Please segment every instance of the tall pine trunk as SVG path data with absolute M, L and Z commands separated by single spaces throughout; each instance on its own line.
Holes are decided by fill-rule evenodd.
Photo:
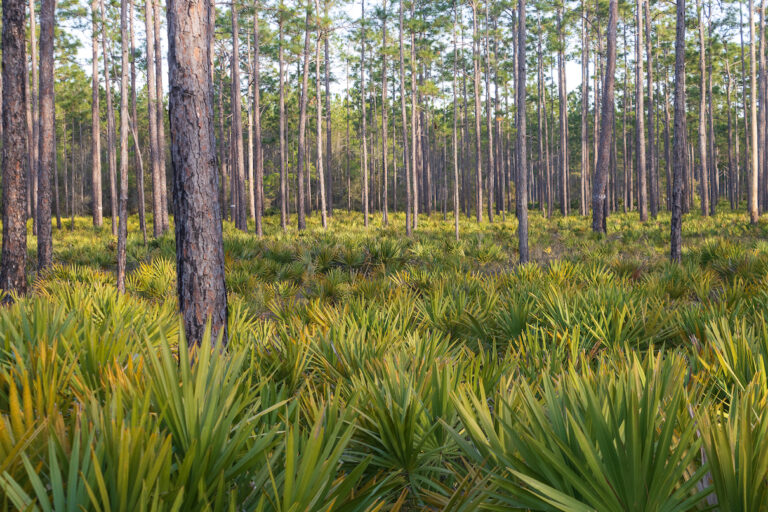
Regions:
M 674 133 L 673 137 L 674 155 L 672 198 L 671 231 L 671 242 L 670 257 L 673 262 L 681 262 L 682 248 L 683 181 L 686 163 L 685 73 L 685 0 L 677 0 L 675 55 L 675 78 L 674 117 Z
M 311 8 L 308 0 L 306 6 L 305 37 L 303 55 L 303 67 L 301 89 L 299 120 L 298 143 L 297 166 L 298 169 L 297 176 L 298 185 L 297 190 L 297 207 L 298 229 L 303 231 L 306 227 L 306 222 L 305 175 L 308 174 L 306 167 L 306 133 L 308 90 L 309 60 L 310 44 L 310 16 Z
M 516 204 L 518 219 L 518 234 L 520 262 L 525 263 L 529 261 L 528 240 L 528 185 L 526 135 L 526 22 L 525 0 L 518 0 L 518 48 L 516 89 L 517 93 L 517 113 L 516 117 L 517 125 L 517 165 L 518 171 L 516 175 Z
M 39 89 L 39 130 L 38 195 L 37 216 L 38 274 L 51 265 L 53 256 L 52 243 L 51 204 L 52 200 L 51 179 L 54 170 L 56 154 L 54 132 L 55 128 L 54 81 L 54 35 L 56 0 L 42 0 L 40 15 L 40 58 Z
M 130 65 L 129 54 L 128 9 L 128 0 L 121 0 L 120 21 L 121 47 L 121 77 L 120 126 L 120 181 L 119 204 L 119 223 L 117 247 L 117 283 L 118 293 L 125 293 L 126 257 L 128 198 L 128 136 L 130 115 L 129 108 L 129 69 Z
M 227 301 L 224 274 L 224 255 L 221 217 L 217 195 L 217 176 L 213 119 L 213 95 L 209 59 L 200 57 L 208 54 L 210 42 L 208 19 L 213 15 L 210 3 L 187 0 L 168 0 L 169 78 L 170 91 L 169 104 L 177 265 L 177 289 L 187 342 L 191 345 L 200 343 L 209 324 L 214 341 L 218 335 L 224 345 L 227 340 Z
M 648 221 L 648 195 L 647 178 L 645 132 L 644 118 L 645 114 L 644 105 L 644 93 L 643 88 L 644 70 L 642 54 L 643 48 L 643 0 L 636 0 L 636 21 L 637 29 L 635 62 L 636 66 L 635 88 L 636 98 L 636 151 L 638 180 L 638 209 L 641 222 Z
M 92 94 L 91 117 L 92 121 L 91 162 L 92 208 L 93 225 L 100 228 L 103 224 L 102 182 L 101 169 L 101 133 L 100 116 L 99 69 L 98 65 L 99 57 L 99 48 L 97 24 L 97 18 L 98 0 L 93 0 L 91 4 L 92 36 Z

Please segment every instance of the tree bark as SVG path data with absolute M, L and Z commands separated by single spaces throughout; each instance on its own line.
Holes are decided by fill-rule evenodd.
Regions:
M 283 4 L 281 0 L 278 9 L 278 14 L 279 18 L 278 22 L 279 40 L 278 54 L 279 68 L 279 119 L 280 183 L 279 193 L 281 213 L 281 228 L 285 232 L 287 228 L 287 190 L 286 157 L 285 122 L 285 98 L 284 75 L 284 44 L 283 40 L 284 36 Z
M 403 157 L 405 174 L 406 190 L 406 206 L 405 210 L 406 222 L 406 235 L 410 237 L 412 234 L 412 228 L 411 219 L 413 198 L 410 171 L 410 163 L 408 142 L 407 117 L 407 108 L 404 93 L 405 85 L 406 81 L 404 63 L 404 31 L 403 0 L 399 1 L 399 42 L 400 90 L 403 150 Z
M 133 139 L 136 167 L 137 197 L 137 206 L 141 231 L 145 246 L 147 241 L 146 226 L 145 198 L 144 193 L 144 168 L 142 155 L 138 137 L 137 114 L 135 59 L 136 54 L 135 49 L 134 10 L 134 0 L 130 0 L 130 27 L 131 49 L 130 53 L 131 57 L 130 65 L 131 95 L 131 130 L 133 135 Z
M 52 264 L 52 239 L 51 208 L 52 197 L 51 190 L 51 178 L 54 171 L 55 159 L 55 146 L 54 61 L 55 0 L 42 0 L 40 15 L 40 52 L 39 95 L 39 135 L 38 190 L 38 204 L 37 208 L 38 274 Z
M 2 0 L 2 126 L 2 254 L 0 258 L 0 290 L 21 295 L 25 294 L 27 286 L 25 270 L 27 251 L 27 137 L 26 110 L 27 94 L 25 88 L 25 79 L 27 75 L 25 12 L 25 0 Z M 8 296 L 0 298 L 4 302 L 9 300 Z
M 474 92 L 475 114 L 475 139 L 476 161 L 476 218 L 478 223 L 482 222 L 482 143 L 481 122 L 480 118 L 481 114 L 480 93 L 480 63 L 477 18 L 477 4 L 479 0 L 475 0 L 471 3 L 473 15 L 473 50 L 474 72 Z
M 650 214 L 652 218 L 656 218 L 659 210 L 658 159 L 656 146 L 655 119 L 655 107 L 653 81 L 653 49 L 651 37 L 651 26 L 649 0 L 644 0 L 645 14 L 645 32 L 647 68 L 647 83 L 648 105 L 647 120 L 648 128 L 648 146 L 647 173 L 649 177 L 650 199 L 649 203 L 650 207 Z
M 157 141 L 157 117 L 155 113 L 157 109 L 156 104 L 156 85 L 155 68 L 152 64 L 155 52 L 155 42 L 152 0 L 145 0 L 145 12 L 147 53 L 146 51 L 147 64 L 148 130 L 151 175 L 152 179 L 152 193 L 153 235 L 156 239 L 163 234 L 162 207 L 161 175 Z
M 239 68 L 240 64 L 239 49 L 239 30 L 237 5 L 234 1 L 231 5 L 232 29 L 232 44 L 233 50 L 231 62 L 231 97 L 234 158 L 232 176 L 236 181 L 233 185 L 233 190 L 236 190 L 236 197 L 234 217 L 236 228 L 247 233 L 247 219 L 245 178 L 242 124 L 242 111 Z
M 117 237 L 117 182 L 116 184 L 117 176 L 115 120 L 114 114 L 112 89 L 111 84 L 111 63 L 106 38 L 106 31 L 104 23 L 106 19 L 105 11 L 104 0 L 100 0 L 100 7 L 102 23 L 101 41 L 104 58 L 105 92 L 106 97 L 107 119 L 107 146 L 110 191 L 110 210 L 112 235 Z
M 330 29 L 326 28 L 324 31 L 324 48 L 325 70 L 325 108 L 326 114 L 325 118 L 326 130 L 326 140 L 327 146 L 325 155 L 326 161 L 324 167 L 327 173 L 326 182 L 327 189 L 326 194 L 327 212 L 331 217 L 333 214 L 333 171 L 332 122 L 330 87 L 330 73 L 331 71 L 329 35 Z M 329 0 L 324 0 L 325 18 L 327 20 L 329 16 Z
M 698 32 L 700 48 L 699 63 L 699 69 L 701 77 L 698 129 L 698 135 L 700 162 L 700 191 L 701 211 L 703 216 L 709 215 L 709 162 L 707 156 L 707 152 L 706 101 L 707 90 L 706 87 L 706 53 L 704 39 L 704 26 L 702 20 L 702 9 L 700 0 L 697 0 L 696 4 L 699 28 Z
M 307 1 L 306 9 L 305 32 L 305 37 L 303 55 L 303 68 L 301 90 L 299 120 L 297 166 L 298 169 L 297 176 L 298 185 L 297 190 L 297 209 L 298 229 L 303 231 L 306 227 L 306 222 L 305 175 L 307 174 L 306 163 L 306 125 L 307 117 L 308 85 L 310 41 L 310 16 L 311 8 L 308 0 Z
M 317 31 L 316 60 L 315 64 L 316 78 L 317 124 L 316 125 L 317 135 L 316 139 L 317 149 L 317 171 L 319 182 L 319 189 L 321 220 L 323 228 L 327 230 L 327 209 L 326 188 L 323 155 L 322 123 L 323 115 L 320 78 L 321 64 L 321 43 L 323 39 L 321 27 L 320 10 L 319 0 L 315 0 L 315 6 L 317 22 Z
M 636 75 L 635 82 L 636 104 L 636 151 L 638 179 L 638 209 L 641 222 L 646 222 L 648 218 L 648 193 L 647 178 L 645 133 L 644 118 L 645 114 L 643 85 L 644 77 L 644 70 L 642 54 L 644 45 L 643 40 L 643 0 L 636 0 L 636 23 L 637 27 L 636 48 Z
M 154 26 L 155 48 L 156 84 L 157 145 L 158 155 L 158 160 L 160 172 L 160 181 L 162 224 L 164 234 L 169 228 L 168 205 L 166 163 L 165 126 L 165 116 L 162 69 L 161 26 L 160 0 L 144 0 L 154 2 Z M 208 58 L 207 52 L 205 57 Z
M 755 32 L 753 0 L 749 0 L 750 49 L 750 64 L 751 68 L 750 79 L 751 100 L 750 105 L 750 115 L 751 119 L 750 136 L 752 149 L 751 154 L 750 170 L 748 192 L 748 206 L 751 224 L 757 224 L 759 215 L 758 210 L 758 129 L 757 106 L 757 68 L 755 42 Z
M 117 286 L 119 295 L 125 293 L 127 226 L 128 176 L 128 136 L 130 115 L 128 98 L 129 94 L 129 69 L 130 65 L 129 54 L 128 9 L 128 0 L 121 0 L 120 28 L 121 36 L 121 90 L 120 113 L 120 174 L 119 223 L 117 247 Z
M 38 195 L 39 191 L 39 123 L 39 77 L 37 28 L 36 27 L 35 0 L 30 0 L 29 5 L 31 64 L 31 94 L 27 96 L 31 106 L 31 132 L 29 180 L 31 195 L 31 214 L 33 222 L 33 234 L 37 236 L 38 220 L 38 216 L 37 212 L 39 199 Z
M 526 118 L 526 12 L 525 0 L 518 0 L 518 48 L 516 89 L 517 93 L 517 147 L 518 171 L 516 175 L 516 203 L 518 219 L 518 234 L 520 262 L 525 263 L 529 261 L 528 240 L 528 184 L 526 139 L 527 135 Z
M 99 70 L 98 64 L 99 56 L 99 48 L 97 24 L 97 18 L 98 0 L 93 0 L 91 5 L 92 23 L 92 108 L 91 112 L 92 124 L 91 164 L 92 206 L 93 225 L 100 228 L 103 224 L 101 157 L 100 117 Z
M 187 342 L 191 345 L 201 343 L 209 321 L 213 339 L 219 335 L 223 344 L 227 342 L 227 301 L 224 274 L 224 256 L 221 218 L 217 196 L 218 189 L 212 107 L 213 97 L 208 55 L 209 39 L 209 17 L 213 15 L 210 2 L 195 0 L 168 0 L 169 71 L 170 94 L 169 103 L 172 165 L 179 304 L 183 319 Z
M 253 110 L 255 146 L 255 190 L 254 217 L 256 234 L 260 237 L 263 236 L 262 216 L 263 208 L 263 171 L 262 136 L 260 102 L 260 22 L 259 18 L 260 2 L 257 0 L 255 6 L 254 13 L 254 55 L 253 84 L 254 89 L 253 106 Z
M 593 207 L 592 230 L 596 232 L 607 233 L 607 221 L 606 217 L 607 203 L 607 193 L 609 174 L 612 132 L 614 123 L 614 96 L 616 61 L 617 23 L 618 10 L 616 0 L 609 0 L 609 16 L 606 37 L 607 42 L 605 79 L 602 96 L 600 138 L 598 148 L 598 161 L 593 184 Z
M 388 149 L 387 145 L 388 129 L 388 122 L 387 115 L 388 111 L 387 92 L 387 56 L 386 52 L 387 40 L 387 1 L 383 0 L 382 5 L 383 12 L 382 27 L 382 51 L 381 55 L 382 63 L 382 154 L 383 188 L 382 221 L 384 226 L 388 226 L 388 200 L 389 196 L 388 189 Z M 318 102 L 320 101 L 318 96 Z
M 670 257 L 673 262 L 681 262 L 682 242 L 683 184 L 683 177 L 685 172 L 686 162 L 685 73 L 685 0 L 678 0 L 677 4 L 675 52 L 675 87 L 674 110 L 674 131 L 673 140 L 674 154 L 671 225 L 671 242 Z
M 581 21 L 581 42 L 582 46 L 581 63 L 582 78 L 581 91 L 581 161 L 580 184 L 580 214 L 585 217 L 588 211 L 587 198 L 587 178 L 589 174 L 588 124 L 589 84 L 588 70 L 589 56 L 589 46 L 586 25 L 587 19 L 586 1 L 582 0 Z
M 558 162 L 560 178 L 560 188 L 561 212 L 563 216 L 567 216 L 569 212 L 569 193 L 568 152 L 567 127 L 567 105 L 565 71 L 565 57 L 564 53 L 565 47 L 562 7 L 557 7 L 558 40 L 559 42 L 557 56 L 558 78 L 559 106 L 559 137 L 560 137 Z
M 492 223 L 494 219 L 495 180 L 494 150 L 493 123 L 493 119 L 494 115 L 491 102 L 491 97 L 490 76 L 491 72 L 490 39 L 489 33 L 491 29 L 489 10 L 489 2 L 485 1 L 486 24 L 485 47 L 486 57 L 485 61 L 486 67 L 485 79 L 486 97 L 486 126 L 488 137 L 488 220 Z

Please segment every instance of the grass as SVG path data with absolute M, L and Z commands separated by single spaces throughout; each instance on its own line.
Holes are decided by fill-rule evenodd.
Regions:
M 611 216 L 607 236 L 592 235 L 587 218 L 531 215 L 531 263 L 518 266 L 515 218 L 480 225 L 462 218 L 460 243 L 454 240 L 452 221 L 422 216 L 413 239 L 405 238 L 401 213 L 385 228 L 377 215 L 366 230 L 359 215 L 336 210 L 326 233 L 313 214 L 306 232 L 280 232 L 277 217 L 267 217 L 263 240 L 225 226 L 226 277 L 230 304 L 230 344 L 226 352 L 210 351 L 210 340 L 194 353 L 185 351 L 176 306 L 173 232 L 144 246 L 134 217 L 129 226 L 127 295 L 118 298 L 114 284 L 115 244 L 107 226 L 96 230 L 87 218 L 77 218 L 74 229 L 54 230 L 54 267 L 33 280 L 29 296 L 0 311 L 0 510 L 234 510 L 279 511 L 515 510 L 618 511 L 759 510 L 768 507 L 768 442 L 766 366 L 768 359 L 768 223 L 749 226 L 744 212 L 685 217 L 683 264 L 668 263 L 669 219 L 665 214 L 642 226 L 634 213 Z M 34 270 L 35 240 L 30 235 L 28 270 Z

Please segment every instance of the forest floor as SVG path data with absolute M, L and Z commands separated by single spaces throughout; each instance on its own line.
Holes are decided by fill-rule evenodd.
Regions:
M 144 245 L 134 217 L 129 226 L 127 296 L 117 298 L 114 288 L 115 246 L 108 220 L 97 230 L 86 217 L 53 232 L 55 266 L 35 279 L 28 297 L 0 311 L 0 470 L 1 508 L 64 499 L 90 510 L 106 503 L 143 503 L 159 496 L 159 510 L 223 509 L 230 500 L 240 509 L 303 510 L 469 510 L 481 503 L 526 510 L 582 505 L 612 512 L 655 485 L 652 497 L 678 510 L 698 510 L 716 494 L 722 504 L 727 499 L 714 464 L 730 444 L 717 439 L 744 438 L 722 413 L 748 402 L 741 422 L 763 433 L 744 440 L 746 453 L 768 453 L 768 393 L 764 384 L 768 347 L 768 221 L 750 227 L 745 211 L 731 213 L 721 204 L 721 213 L 706 219 L 695 213 L 683 217 L 683 263 L 669 263 L 669 214 L 641 225 L 636 212 L 611 215 L 605 237 L 591 233 L 590 218 L 530 215 L 531 264 L 518 265 L 516 222 L 513 215 L 480 224 L 461 216 L 461 241 L 454 241 L 452 215 L 421 216 L 413 238 L 405 238 L 402 212 L 383 228 L 379 214 L 364 229 L 361 215 L 336 210 L 325 232 L 314 213 L 305 232 L 280 233 L 278 216 L 267 216 L 262 240 L 225 224 L 226 279 L 230 307 L 228 352 L 199 355 L 191 370 L 179 345 L 173 231 Z M 751 497 L 756 510 L 768 505 L 768 490 Z M 29 270 L 35 260 L 35 241 L 29 236 Z M 131 468 L 132 482 L 123 481 L 117 468 Z M 746 489 L 737 479 L 730 483 L 736 495 Z M 625 468 L 635 465 L 639 473 L 627 478 Z

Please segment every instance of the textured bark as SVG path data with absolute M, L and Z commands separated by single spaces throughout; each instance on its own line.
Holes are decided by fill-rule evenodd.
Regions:
M 683 180 L 685 172 L 686 160 L 685 76 L 685 0 L 677 0 L 677 7 L 675 51 L 675 78 L 674 119 L 673 151 L 674 155 L 671 224 L 671 244 L 670 257 L 673 262 L 681 262 L 682 242 L 683 185 Z
M 98 0 L 93 0 L 91 7 L 92 29 L 92 108 L 91 112 L 92 124 L 91 164 L 92 204 L 93 225 L 100 228 L 103 224 L 102 183 L 101 170 L 100 104 L 99 85 L 99 69 L 98 65 L 99 55 L 99 48 L 97 24 L 97 18 Z
M 246 185 L 248 200 L 248 216 L 255 219 L 255 189 L 254 136 L 254 120 L 253 103 L 252 99 L 254 94 L 253 89 L 253 82 L 246 74 L 247 91 L 246 104 L 248 128 L 247 132 L 247 156 L 248 168 L 246 176 Z M 248 69 L 252 74 L 253 66 L 253 59 L 250 41 L 246 44 L 247 49 Z
M 361 69 L 360 73 L 361 81 L 361 106 L 362 128 L 361 132 L 362 144 L 362 189 L 361 193 L 362 207 L 364 218 L 364 226 L 368 227 L 369 221 L 369 180 L 368 159 L 367 136 L 367 123 L 366 102 L 367 104 L 365 77 L 365 50 L 366 46 L 365 13 L 365 0 L 361 0 L 361 7 L 362 11 L 361 18 Z
M 518 40 L 517 77 L 516 87 L 517 95 L 517 139 L 516 143 L 517 147 L 518 171 L 516 175 L 516 204 L 518 219 L 518 234 L 520 262 L 525 263 L 529 261 L 528 240 L 528 184 L 526 139 L 527 135 L 526 128 L 526 12 L 525 0 L 518 0 L 518 31 L 517 36 Z
M 25 0 L 3 0 L 2 5 L 2 126 L 2 254 L 0 258 L 0 290 L 21 295 L 26 292 L 26 284 L 25 266 L 27 250 L 27 139 L 26 108 L 27 94 L 25 88 L 25 78 L 27 74 L 25 17 Z
M 129 70 L 130 66 L 129 49 L 128 14 L 128 0 L 121 0 L 120 20 L 121 46 L 121 75 L 120 126 L 120 181 L 119 204 L 119 219 L 117 249 L 117 285 L 118 293 L 125 293 L 126 257 L 127 228 L 128 176 L 128 138 L 130 114 L 129 109 Z
M 712 38 L 711 15 L 711 0 L 708 4 L 708 22 L 707 20 L 708 32 L 707 42 L 709 57 L 707 68 L 707 96 L 708 100 L 707 107 L 709 167 L 710 171 L 709 182 L 710 199 L 709 204 L 710 208 L 709 215 L 715 215 L 720 190 L 719 183 L 719 177 L 717 167 L 717 157 L 715 145 L 714 118 L 713 105 L 712 76 L 712 50 L 711 46 Z
M 158 157 L 158 161 L 160 172 L 160 182 L 162 223 L 163 233 L 167 231 L 169 227 L 166 163 L 165 126 L 164 122 L 165 118 L 165 111 L 163 99 L 162 60 L 161 35 L 161 17 L 160 0 L 145 0 L 150 1 L 154 4 L 154 26 L 155 48 L 156 86 L 157 143 Z
M 155 67 L 152 63 L 155 52 L 154 13 L 151 0 L 145 0 L 146 41 L 147 45 L 146 57 L 147 63 L 148 130 L 150 165 L 152 181 L 153 236 L 157 238 L 163 234 L 162 208 L 161 175 L 157 139 L 156 92 L 156 86 Z
M 406 206 L 405 210 L 406 222 L 406 235 L 410 237 L 412 233 L 411 217 L 412 209 L 412 187 L 410 175 L 410 168 L 407 123 L 407 108 L 404 94 L 405 84 L 404 51 L 404 31 L 403 0 L 399 1 L 399 57 L 400 89 L 402 132 L 403 154 L 406 188 Z
M 328 215 L 333 215 L 333 168 L 332 125 L 331 100 L 330 89 L 330 72 L 331 67 L 330 56 L 329 29 L 325 29 L 323 34 L 325 67 L 324 72 L 325 81 L 326 141 L 327 144 L 325 156 L 326 161 L 324 167 L 327 175 L 326 180 L 326 198 Z M 325 18 L 328 19 L 329 15 L 329 0 L 324 0 Z
M 727 118 L 728 140 L 728 197 L 731 209 L 736 210 L 737 200 L 735 193 L 735 184 L 736 182 L 735 175 L 738 171 L 734 157 L 734 142 L 732 116 L 731 91 L 732 78 L 730 68 L 730 62 L 726 53 L 724 56 L 726 75 L 726 98 Z M 738 150 L 736 152 L 738 157 Z
M 481 113 L 480 96 L 480 63 L 478 34 L 477 23 L 477 0 L 472 2 L 473 20 L 473 50 L 474 72 L 475 136 L 476 168 L 476 218 L 478 223 L 482 221 L 482 159 L 481 122 L 480 117 Z
M 179 303 L 188 344 L 201 343 L 208 321 L 214 336 L 222 335 L 222 344 L 227 342 L 227 302 L 224 275 L 224 256 L 220 208 L 217 196 L 218 190 L 212 104 L 213 96 L 208 54 L 209 38 L 209 18 L 212 14 L 210 2 L 199 0 L 168 0 L 169 78 L 170 89 L 169 104 L 172 166 Z
M 239 68 L 240 64 L 239 49 L 239 30 L 237 5 L 234 1 L 231 5 L 232 34 L 231 85 L 232 127 L 233 147 L 234 153 L 232 175 L 234 181 L 233 188 L 236 192 L 236 197 L 234 219 L 236 228 L 247 233 L 246 190 L 245 183 L 244 155 L 242 125 L 242 112 Z
M 419 201 L 419 168 L 417 162 L 417 156 L 420 146 L 417 142 L 418 120 L 418 101 L 416 77 L 416 43 L 414 30 L 411 30 L 410 40 L 411 42 L 411 60 L 410 64 L 411 72 L 411 172 L 413 201 L 412 203 L 413 209 L 412 216 L 413 228 L 415 231 L 418 227 Z M 410 14 L 412 19 L 414 19 L 415 5 L 415 0 L 411 4 Z
M 55 0 L 41 0 L 40 25 L 39 124 L 38 200 L 37 214 L 38 262 L 38 274 L 52 264 L 52 239 L 51 208 L 52 198 L 51 181 L 55 163 L 55 140 L 54 136 L 55 124 L 54 85 L 54 36 L 55 14 Z
M 611 144 L 614 122 L 614 96 L 616 61 L 617 23 L 617 0 L 609 0 L 609 16 L 606 37 L 607 42 L 605 79 L 602 94 L 601 121 L 598 149 L 598 157 L 593 188 L 593 196 L 592 200 L 593 208 L 592 231 L 606 233 L 607 229 L 606 215 L 607 205 L 607 195 L 610 162 Z
M 263 170 L 262 137 L 260 103 L 260 39 L 259 14 L 260 4 L 257 0 L 254 12 L 254 58 L 253 81 L 254 92 L 253 103 L 253 108 L 255 147 L 255 190 L 254 216 L 256 233 L 259 237 L 263 236 L 262 216 L 263 208 Z
M 750 88 L 751 92 L 750 111 L 751 124 L 750 129 L 751 154 L 750 169 L 748 180 L 748 206 L 750 217 L 750 223 L 757 224 L 759 215 L 758 208 L 758 134 L 757 101 L 756 95 L 757 91 L 757 70 L 755 42 L 755 32 L 753 0 L 749 0 L 750 49 Z

